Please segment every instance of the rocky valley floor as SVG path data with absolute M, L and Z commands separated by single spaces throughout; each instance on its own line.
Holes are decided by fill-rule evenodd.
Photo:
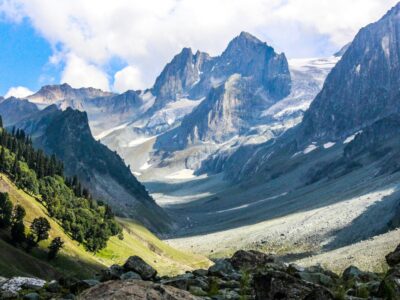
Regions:
M 146 184 L 159 205 L 167 209 L 180 224 L 180 228 L 167 238 L 167 242 L 174 247 L 204 255 L 212 258 L 228 256 L 240 249 L 255 249 L 278 254 L 285 261 L 297 261 L 307 265 L 319 263 L 341 273 L 348 265 L 353 264 L 369 271 L 382 271 L 384 267 L 383 257 L 399 242 L 400 230 L 390 230 L 387 225 L 398 203 L 399 189 L 398 183 L 399 175 L 380 177 L 373 177 L 374 167 L 368 167 L 338 179 L 293 189 L 290 184 L 304 169 L 271 183 L 259 184 L 255 189 L 244 186 L 230 186 L 218 175 L 197 177 L 184 172 L 179 173 L 180 177 L 170 177 Z M 316 153 L 312 159 L 323 159 L 327 154 Z M 339 150 L 331 149 L 333 153 Z

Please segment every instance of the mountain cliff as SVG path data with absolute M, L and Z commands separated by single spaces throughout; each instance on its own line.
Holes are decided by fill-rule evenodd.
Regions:
M 380 20 L 361 29 L 342 58 L 329 75 L 322 90 L 313 102 L 305 115 L 301 126 L 303 134 L 307 139 L 326 140 L 344 137 L 375 121 L 388 115 L 399 111 L 400 70 L 400 3 L 392 9 Z

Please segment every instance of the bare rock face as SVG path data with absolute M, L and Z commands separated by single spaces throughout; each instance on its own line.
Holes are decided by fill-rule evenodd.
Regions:
M 88 299 L 109 300 L 107 299 L 119 300 L 119 299 L 152 300 L 195 300 L 199 298 L 190 294 L 189 292 L 181 290 L 171 286 L 157 284 L 149 281 L 127 280 L 123 281 L 111 281 L 103 283 L 86 291 L 79 297 L 83 300 Z
M 171 62 L 167 64 L 162 72 L 158 77 L 151 91 L 157 98 L 155 103 L 155 107 L 160 108 L 164 106 L 167 102 L 176 100 L 183 97 L 188 96 L 191 88 L 200 81 L 200 76 L 211 63 L 212 59 L 207 53 L 200 52 L 198 51 L 195 55 L 190 48 L 183 48 L 183 50 L 173 58 Z
M 316 140 L 336 139 L 343 137 L 364 127 L 379 119 L 399 111 L 400 67 L 400 4 L 393 7 L 382 19 L 361 29 L 341 59 L 329 75 L 322 90 L 313 102 L 304 117 L 302 128 L 305 136 Z

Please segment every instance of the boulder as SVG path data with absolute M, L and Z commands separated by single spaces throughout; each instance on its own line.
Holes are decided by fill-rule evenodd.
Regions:
M 201 288 L 197 286 L 190 286 L 189 291 L 192 295 L 199 296 L 203 297 L 208 295 L 207 292 L 206 292 Z
M 148 264 L 141 258 L 137 256 L 132 256 L 128 258 L 123 267 L 126 272 L 132 271 L 138 273 L 144 281 L 145 280 L 150 280 L 156 276 L 157 272 L 153 267 Z
M 248 251 L 240 250 L 233 255 L 230 261 L 233 267 L 238 270 L 243 269 L 253 269 L 261 267 L 268 263 L 277 263 L 277 257 L 273 255 L 269 255 L 258 251 L 252 250 Z
M 46 281 L 37 278 L 23 277 L 13 277 L 7 281 L 1 286 L 2 290 L 6 291 L 17 292 L 24 288 L 24 289 L 37 290 L 42 288 L 46 283 Z
M 38 300 L 40 299 L 40 295 L 37 293 L 30 293 L 26 294 L 23 298 L 25 300 Z
M 83 292 L 80 296 L 80 299 L 85 300 L 99 299 L 104 300 L 121 299 L 150 300 L 197 300 L 202 299 L 193 295 L 186 291 L 181 290 L 174 287 L 155 283 L 149 281 L 129 280 L 123 281 L 111 281 L 100 284 Z
M 80 293 L 85 290 L 97 285 L 100 284 L 100 281 L 92 279 L 88 279 L 90 280 L 83 280 L 79 281 L 72 285 L 70 289 L 72 293 L 73 293 L 76 295 Z
M 226 277 L 230 274 L 236 273 L 236 270 L 235 270 L 230 262 L 230 261 L 223 259 L 219 259 L 215 261 L 215 264 L 208 269 L 208 274 L 213 276 Z
M 301 273 L 297 273 L 296 276 L 303 280 L 313 283 L 322 285 L 328 287 L 332 287 L 334 284 L 335 283 L 333 279 L 325 274 L 319 273 L 299 272 Z
M 334 299 L 327 289 L 317 285 L 310 283 L 304 281 L 284 272 L 274 271 L 275 272 L 259 273 L 254 275 L 254 287 L 256 298 L 257 300 L 272 299 L 316 299 L 312 296 L 319 294 L 329 295 L 325 298 L 319 298 L 326 300 Z
M 189 290 L 191 286 L 195 287 L 198 287 L 204 290 L 208 290 L 209 286 L 207 281 L 202 278 L 196 277 L 192 274 L 191 273 L 187 273 L 185 274 L 180 275 L 170 278 L 161 280 L 160 284 L 161 283 L 165 285 L 169 285 L 184 290 Z
M 354 266 L 349 266 L 348 268 L 344 270 L 342 277 L 344 281 L 354 280 L 364 282 L 364 283 L 376 280 L 380 280 L 378 275 L 374 273 L 361 271 L 361 270 Z
M 18 292 L 14 291 L 13 291 L 7 290 L 9 291 L 2 291 L 0 294 L 0 299 L 18 299 L 19 297 L 19 296 Z
M 392 267 L 398 264 L 400 264 L 400 243 L 395 250 L 387 255 L 386 258 L 386 262 L 387 260 L 388 265 Z
M 4 283 L 8 281 L 8 279 L 4 277 L 0 276 L 0 289 L 1 287 Z
M 386 299 L 390 299 L 399 300 L 400 298 L 400 265 L 397 265 L 397 266 L 393 268 L 388 271 L 385 277 L 379 286 L 378 295 L 379 296 Z
M 360 277 L 363 273 L 360 269 L 354 266 L 349 266 L 349 267 L 345 269 L 342 275 L 343 280 L 348 281 L 354 279 L 359 279 Z
M 140 275 L 138 273 L 131 271 L 130 270 L 129 272 L 122 274 L 120 278 L 122 279 L 120 280 L 126 280 L 133 279 L 140 280 L 142 279 Z
M 115 264 L 104 270 L 101 270 L 100 277 L 100 281 L 102 282 L 112 280 L 118 280 L 124 272 L 124 268 L 116 264 Z
M 192 271 L 193 275 L 203 277 L 207 276 L 208 272 L 207 270 L 203 269 L 196 269 L 198 270 L 194 270 L 193 273 Z
M 46 287 L 46 290 L 52 293 L 57 293 L 61 291 L 62 289 L 62 288 L 58 281 L 54 280 L 50 282 L 49 282 Z

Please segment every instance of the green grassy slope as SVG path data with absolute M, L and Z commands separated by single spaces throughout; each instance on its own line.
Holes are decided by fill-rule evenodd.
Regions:
M 201 256 L 181 252 L 169 246 L 161 241 L 149 231 L 139 224 L 127 219 L 120 219 L 119 221 L 123 227 L 124 240 L 120 240 L 116 237 L 112 237 L 109 241 L 107 247 L 95 255 L 86 251 L 83 247 L 69 237 L 57 222 L 49 217 L 45 208 L 34 198 L 16 187 L 6 175 L 0 173 L 0 191 L 8 192 L 13 203 L 22 205 L 26 211 L 25 224 L 28 228 L 35 217 L 44 216 L 50 221 L 51 228 L 49 240 L 41 242 L 38 249 L 31 253 L 35 258 L 1 241 L 0 246 L 0 275 L 31 275 L 46 278 L 54 278 L 55 274 L 63 274 L 78 275 L 82 277 L 90 277 L 100 269 L 115 263 L 122 264 L 130 255 L 138 255 L 156 268 L 161 275 L 178 273 L 192 269 L 206 267 L 210 264 L 209 260 Z M 65 241 L 64 247 L 58 258 L 50 263 L 46 262 L 46 254 L 44 250 L 48 245 L 49 241 L 58 235 Z

